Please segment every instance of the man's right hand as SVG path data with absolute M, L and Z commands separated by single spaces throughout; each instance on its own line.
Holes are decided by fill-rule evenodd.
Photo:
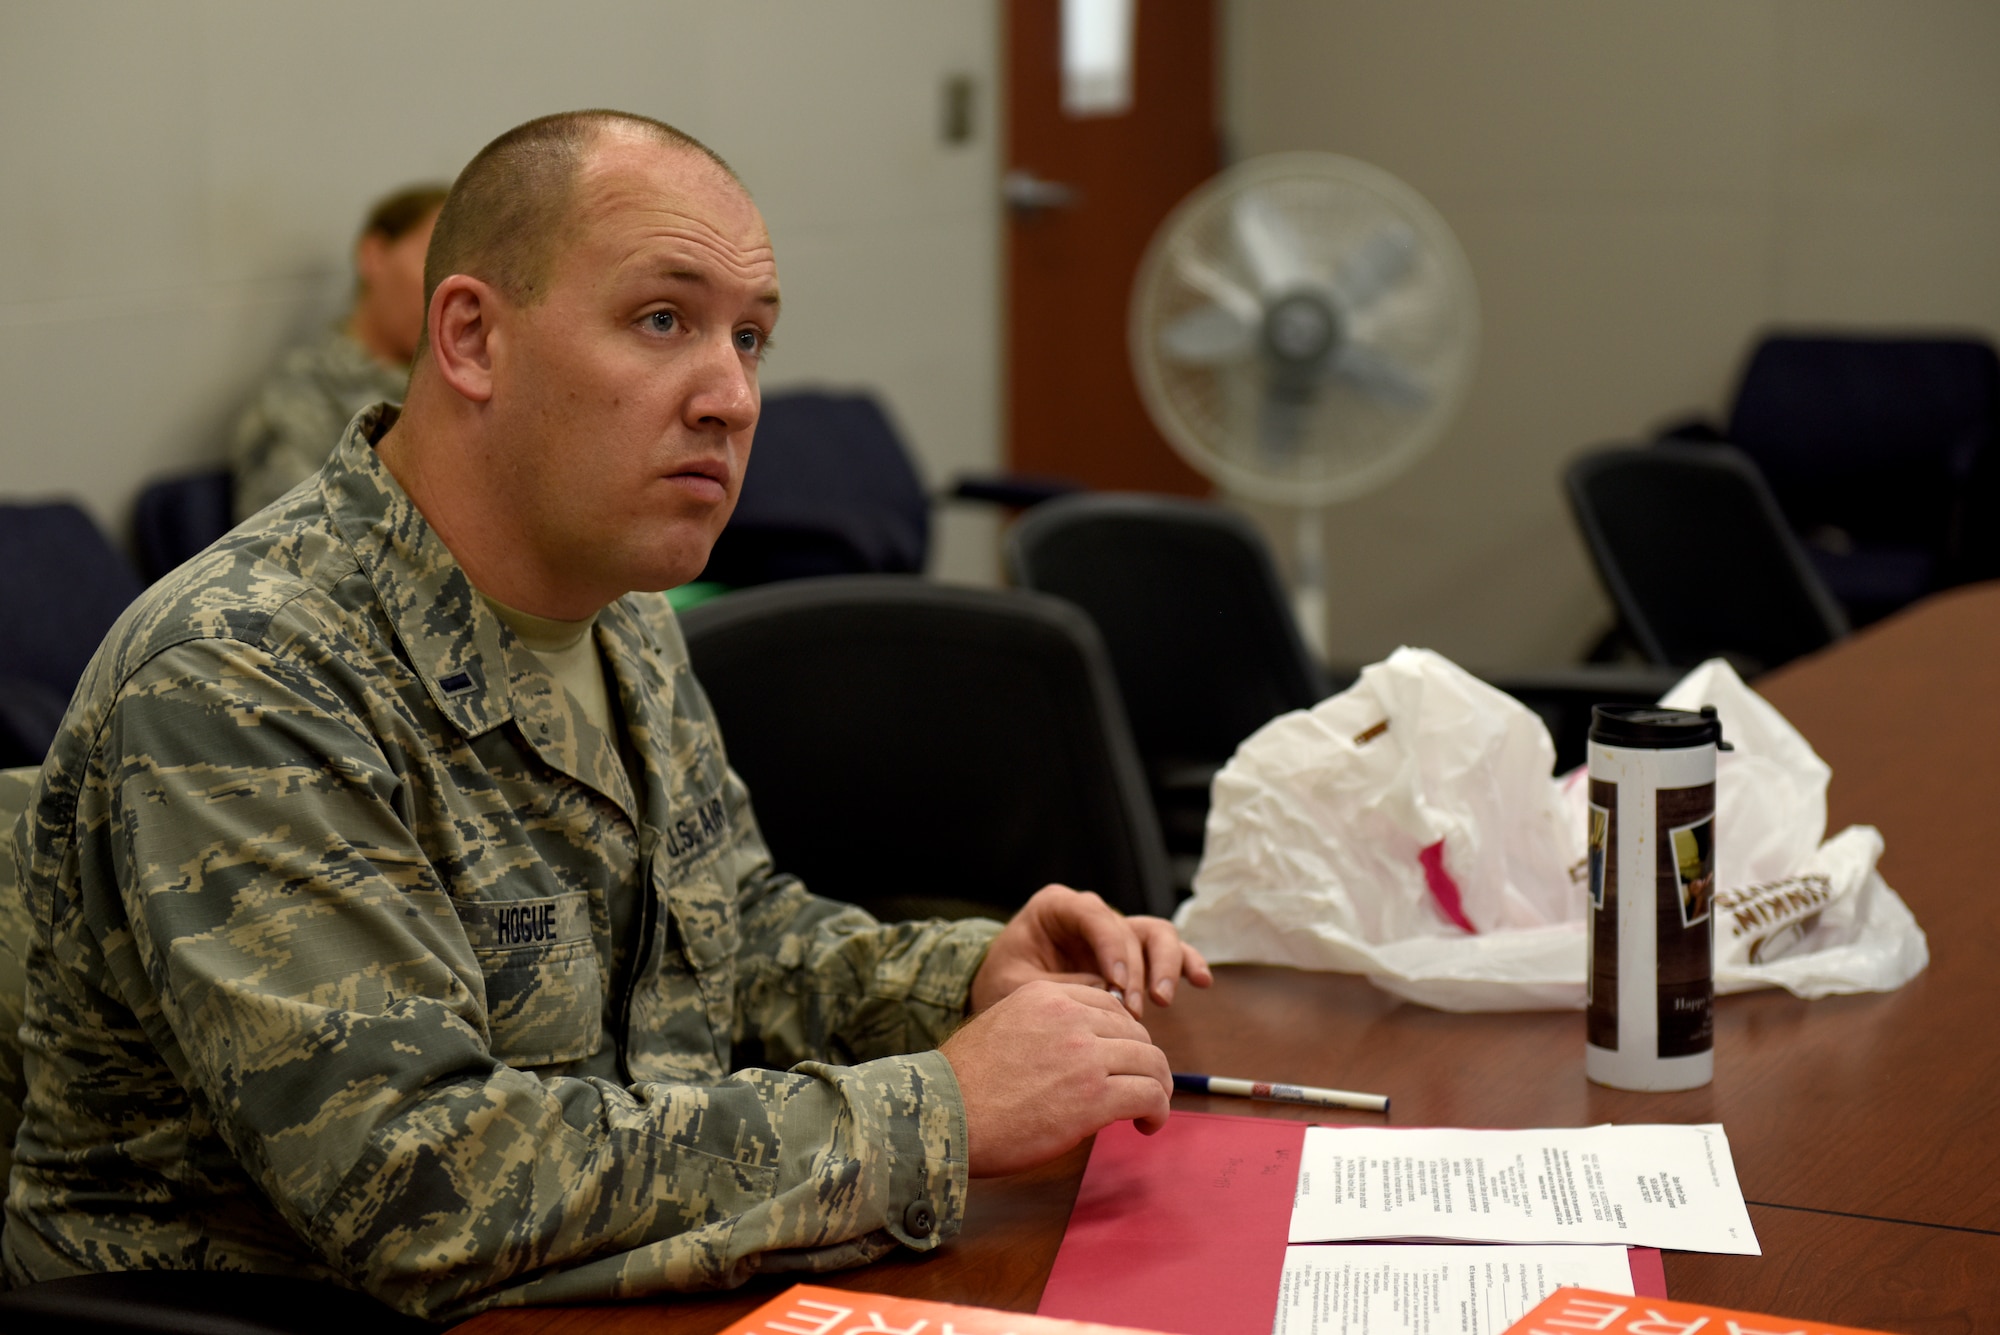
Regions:
M 967 1123 L 969 1169 L 972 1176 L 999 1176 L 1032 1168 L 1053 1159 L 1112 1122 L 1132 1119 L 1149 1134 L 1166 1122 L 1173 1082 L 1167 1060 L 1140 1023 L 1106 991 L 1077 984 L 1037 981 L 1026 984 L 976 1016 L 941 1046 L 960 1085 Z

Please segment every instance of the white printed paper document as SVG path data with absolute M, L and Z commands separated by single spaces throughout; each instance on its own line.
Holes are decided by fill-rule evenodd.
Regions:
M 1273 1335 L 1498 1335 L 1559 1287 L 1567 1285 L 1620 1294 L 1634 1292 L 1627 1250 L 1617 1246 L 1517 1246 L 1379 1245 L 1375 1246 L 1291 1246 L 1287 1250 Z
M 1292 1243 L 1401 1239 L 1515 1243 L 1612 1244 L 1760 1256 L 1721 1125 L 1605 1125 L 1580 1129 L 1493 1130 L 1308 1127 L 1289 1232 Z

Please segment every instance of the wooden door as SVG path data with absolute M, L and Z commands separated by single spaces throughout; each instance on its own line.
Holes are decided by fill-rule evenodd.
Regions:
M 1220 167 L 1215 107 L 1215 16 L 1211 0 L 1136 0 L 1130 109 L 1121 114 L 1073 117 L 1063 111 L 1060 0 L 1003 0 L 1007 30 L 1007 164 L 1009 185 L 1007 347 L 1009 465 L 1018 472 L 1071 478 L 1095 488 L 1207 495 L 1212 486 L 1178 457 L 1151 424 L 1139 397 L 1127 346 L 1127 312 L 1134 275 L 1149 238 L 1173 206 Z

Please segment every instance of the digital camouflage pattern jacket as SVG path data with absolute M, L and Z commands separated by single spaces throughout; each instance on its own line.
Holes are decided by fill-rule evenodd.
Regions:
M 409 371 L 381 362 L 339 326 L 325 331 L 317 340 L 288 350 L 260 386 L 236 423 L 230 445 L 234 516 L 240 521 L 267 506 L 323 466 L 355 414 L 379 400 L 403 401 Z
M 123 617 L 90 667 L 16 833 L 32 930 L 22 1040 L 26 1097 L 7 1206 L 4 1261 L 12 1282 L 133 1267 L 274 1271 L 332 1278 L 434 1319 L 500 1304 L 585 1300 L 735 1284 L 757 1269 L 826 1269 L 938 1244 L 958 1230 L 967 1188 L 963 1105 L 947 1061 L 932 1049 L 956 1022 L 997 924 L 883 924 L 775 874 L 663 595 L 630 595 L 602 611 L 596 629 L 630 740 L 625 754 L 593 726 L 489 609 L 370 447 L 394 417 L 386 405 L 361 415 L 318 480 L 153 588 Z

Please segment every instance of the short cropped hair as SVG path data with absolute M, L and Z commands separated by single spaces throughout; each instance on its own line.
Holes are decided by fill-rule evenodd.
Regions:
M 441 209 L 449 194 L 449 184 L 441 182 L 425 182 L 404 187 L 378 200 L 371 208 L 360 231 L 360 238 L 379 236 L 386 242 L 393 243 L 410 234 Z
M 426 258 L 424 281 L 426 309 L 440 281 L 460 272 L 490 284 L 514 303 L 531 306 L 542 298 L 560 241 L 571 226 L 576 185 L 588 153 L 605 131 L 613 127 L 630 128 L 655 141 L 699 154 L 740 184 L 735 172 L 716 152 L 672 125 L 636 114 L 600 109 L 560 113 L 535 119 L 507 131 L 479 151 L 458 176 L 439 215 Z M 427 323 L 419 358 L 427 341 Z

